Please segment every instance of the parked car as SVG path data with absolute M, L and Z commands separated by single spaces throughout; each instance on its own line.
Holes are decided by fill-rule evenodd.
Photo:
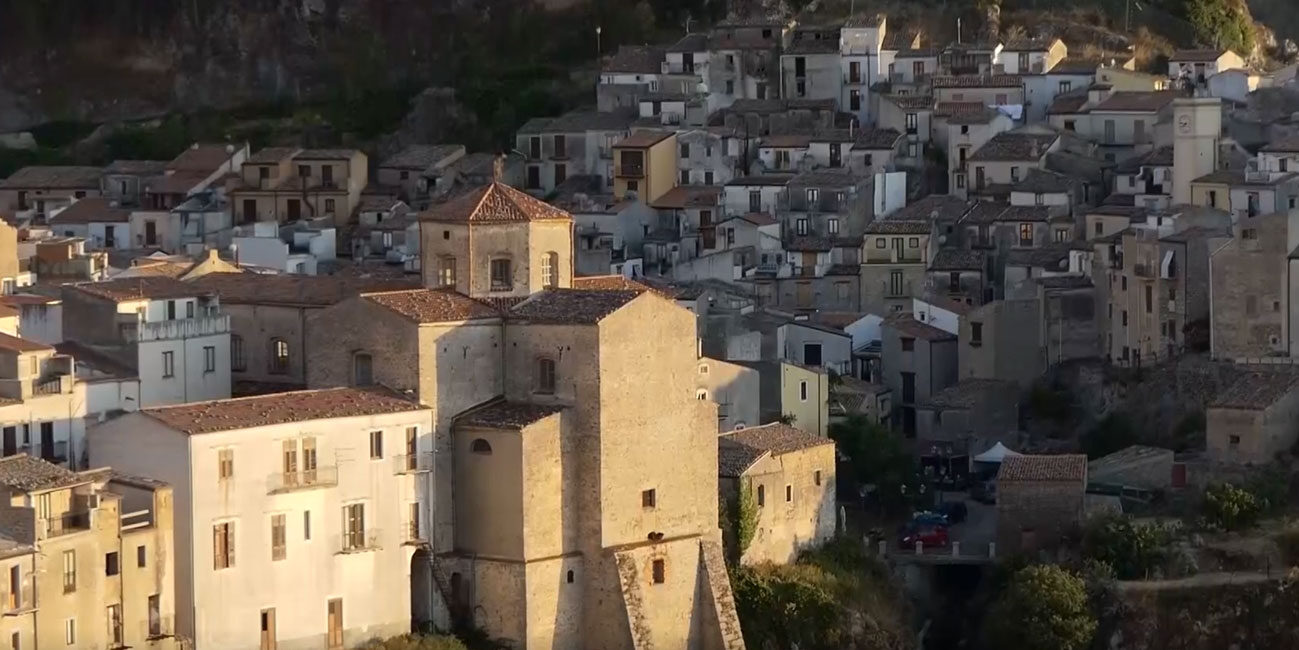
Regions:
M 926 525 L 937 525 L 948 526 L 951 522 L 949 518 L 945 513 L 930 511 L 923 511 L 913 513 L 911 521 L 912 524 Z
M 900 547 L 905 550 L 914 548 L 918 541 L 924 548 L 935 548 L 946 547 L 949 541 L 947 527 L 943 525 L 914 523 L 906 526 L 899 538 Z
M 991 505 L 996 503 L 996 485 L 994 481 L 982 481 L 974 484 L 970 491 L 970 497 L 974 500 L 982 503 Z
M 938 506 L 938 513 L 944 515 L 949 523 L 958 524 L 964 522 L 968 514 L 968 507 L 964 501 L 946 501 Z

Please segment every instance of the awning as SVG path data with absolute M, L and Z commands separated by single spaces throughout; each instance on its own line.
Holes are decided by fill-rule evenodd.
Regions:
M 1004 446 L 1002 443 L 998 442 L 993 447 L 982 453 L 977 455 L 972 459 L 976 462 L 995 463 L 1001 463 L 1005 458 L 1013 456 L 1019 456 L 1022 455 Z

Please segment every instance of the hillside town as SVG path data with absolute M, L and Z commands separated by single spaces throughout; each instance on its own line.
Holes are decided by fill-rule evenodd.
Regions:
M 116 160 L 105 166 L 26 166 L 0 181 L 0 486 L 11 498 L 0 514 L 0 641 L 10 648 L 353 649 L 407 635 L 477 635 L 504 649 L 950 648 L 914 632 L 952 614 L 952 567 L 987 573 L 1013 558 L 1084 596 L 1098 564 L 1118 590 L 1272 584 L 1299 562 L 1299 529 L 1264 523 L 1286 513 L 1299 442 L 1299 115 L 1260 109 L 1260 94 L 1297 85 L 1295 64 L 1265 70 L 1230 49 L 1179 49 L 1160 70 L 1141 70 L 1132 52 L 1078 52 L 1053 36 L 939 41 L 884 14 L 858 13 L 836 21 L 737 15 L 669 42 L 609 48 L 586 109 L 527 117 L 503 150 L 478 152 L 455 142 L 413 143 L 379 160 L 359 149 L 197 142 L 166 160 Z M 850 555 L 910 606 L 896 629 L 873 615 L 882 643 L 799 632 L 797 609 L 752 600 L 755 580 L 795 580 L 783 568 L 840 566 Z M 1080 650 L 1101 636 L 1084 599 L 1073 637 L 1040 646 Z M 1160 540 L 1137 560 L 1119 549 L 1128 535 Z M 1275 646 L 1260 632 L 1238 648 Z

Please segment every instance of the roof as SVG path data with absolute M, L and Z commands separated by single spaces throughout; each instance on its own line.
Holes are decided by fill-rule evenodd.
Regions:
M 1299 133 L 1282 136 L 1281 138 L 1268 143 L 1259 149 L 1264 152 L 1299 153 Z
M 662 47 L 644 45 L 640 46 L 626 45 L 620 45 L 616 53 L 606 58 L 602 66 L 602 72 L 611 73 L 648 73 L 657 74 L 661 72 L 661 64 L 665 59 L 665 51 Z
M 765 213 L 744 213 L 724 220 L 718 224 L 735 219 L 741 220 L 756 226 L 770 226 L 779 222 L 773 217 Z
M 1056 289 L 1062 290 L 1079 289 L 1089 289 L 1095 287 L 1090 277 L 1083 275 L 1051 275 L 1047 276 L 1041 276 L 1033 279 L 1045 289 L 1049 290 Z
M 869 149 L 891 149 L 896 146 L 898 141 L 902 136 L 901 132 L 891 128 L 863 128 L 854 140 L 854 147 Z
M 928 195 L 899 209 L 887 217 L 886 220 L 901 219 L 915 219 L 929 221 L 936 219 L 945 220 L 955 220 L 962 216 L 970 207 L 970 202 L 951 195 Z
M 1084 90 L 1075 91 L 1056 96 L 1046 111 L 1048 115 L 1061 115 L 1076 114 L 1082 112 L 1083 108 L 1089 100 L 1088 93 Z
M 1002 114 L 998 109 L 978 103 L 958 102 L 940 104 L 944 116 L 948 124 L 963 125 L 988 124 Z
M 725 185 L 729 186 L 784 186 L 793 178 L 792 174 L 764 174 L 760 175 L 751 175 L 734 178 Z
M 1142 167 L 1173 167 L 1173 145 L 1168 145 L 1157 148 L 1139 156 L 1132 156 L 1119 163 L 1115 169 L 1115 173 L 1128 174 L 1140 172 Z M 1299 144 L 1298 139 L 1295 144 Z M 1294 150 L 1299 151 L 1299 147 Z
M 763 138 L 758 146 L 765 148 L 803 148 L 808 146 L 813 139 L 813 136 L 809 134 L 787 134 L 783 135 L 770 135 Z
M 625 138 L 614 143 L 614 148 L 641 148 L 650 147 L 663 141 L 674 134 L 674 131 L 656 130 L 637 130 Z
M 651 291 L 665 295 L 669 295 L 665 291 L 641 283 L 621 275 L 604 275 L 598 276 L 573 277 L 572 282 L 572 288 L 583 290 L 597 290 L 634 291 L 638 292 Z
M 169 161 L 139 160 L 115 160 L 103 169 L 103 174 L 138 175 L 150 175 L 163 173 L 169 165 Z
M 1071 248 L 1067 242 L 1063 245 L 1057 244 L 1040 247 L 1028 248 L 1013 248 L 1007 253 L 1005 264 L 1011 266 L 1019 266 L 1040 268 L 1053 271 L 1062 271 L 1067 269 L 1067 262 Z
M 485 223 L 501 223 L 546 220 L 572 220 L 570 214 L 500 182 L 494 182 L 464 193 L 443 203 L 431 206 L 429 210 L 420 216 L 425 220 L 443 222 Z
M 794 32 L 791 44 L 781 53 L 785 55 L 838 54 L 840 50 L 838 34 L 833 38 L 820 38 L 824 30 L 816 29 L 799 29 Z
M 165 407 L 142 409 L 141 413 L 175 430 L 192 435 L 292 423 L 348 417 L 368 416 L 425 410 L 419 403 L 384 388 L 331 388 L 327 389 L 294 391 L 242 398 L 227 399 Z
M 0 189 L 20 189 L 29 188 L 52 189 L 99 189 L 102 170 L 98 167 L 78 166 L 30 166 L 19 169 L 7 178 L 0 182 Z
M 1004 44 L 1002 51 L 1007 52 L 1034 51 L 1047 51 L 1060 39 L 1052 38 L 1018 38 L 1011 39 Z
M 1277 185 L 1299 177 L 1299 173 L 1289 173 L 1277 175 L 1268 175 L 1267 179 L 1254 180 L 1242 170 L 1217 170 L 1191 180 L 1192 183 L 1209 183 L 1246 186 L 1268 187 Z
M 934 394 L 920 406 L 931 409 L 968 409 L 985 402 L 993 395 L 999 395 L 1004 398 L 1017 402 L 1020 394 L 1018 386 L 1012 381 L 993 379 L 965 379 Z
M 450 322 L 499 317 L 501 313 L 493 307 L 451 290 L 421 288 L 405 290 L 362 294 L 365 300 L 390 310 L 417 323 L 431 323 Z
M 562 411 L 564 407 L 556 404 L 542 405 L 500 400 L 461 416 L 455 420 L 456 426 L 464 426 L 518 430 Z
M 128 223 L 131 211 L 116 206 L 108 198 L 84 198 L 74 202 L 67 208 L 61 211 L 49 219 L 49 223 L 53 225 L 85 224 L 94 223 Z
M 666 209 L 682 209 L 694 207 L 707 207 L 716 206 L 723 190 L 721 186 L 713 185 L 709 186 L 684 185 L 673 188 L 650 203 L 651 207 Z
M 1156 112 L 1171 104 L 1174 99 L 1180 94 L 1176 91 L 1116 91 L 1091 109 L 1093 111 L 1144 112 Z
M 397 153 L 387 158 L 380 164 L 380 168 L 390 168 L 422 171 L 458 153 L 464 153 L 464 146 L 457 144 L 414 144 L 406 147 Z
M 1021 88 L 1023 84 L 1022 78 L 1018 75 L 1006 74 L 998 75 L 944 75 L 932 77 L 932 88 Z
M 1227 54 L 1231 50 L 1219 49 L 1185 49 L 1174 51 L 1169 57 L 1169 61 L 1208 62 L 1212 62 Z
M 296 153 L 293 158 L 297 160 L 329 160 L 340 161 L 349 160 L 361 152 L 357 149 L 337 148 L 323 148 L 321 149 L 304 149 Z
M 14 490 L 28 492 L 55 489 L 89 482 L 90 479 L 60 466 L 25 454 L 26 453 L 0 458 L 0 485 Z
M 1036 205 L 1026 206 L 1012 205 L 1008 207 L 996 217 L 996 221 L 1001 222 L 1044 222 L 1049 220 L 1051 216 L 1050 207 L 1043 205 L 1040 206 Z
M 1055 64 L 1048 72 L 1048 74 L 1069 75 L 1094 75 L 1095 71 L 1103 64 L 1103 59 L 1067 56 Z
M 1039 159 L 1046 154 L 1048 149 L 1060 137 L 1054 133 L 1012 132 L 999 133 L 987 142 L 970 156 L 969 160 L 974 162 L 989 161 L 1029 161 Z
M 59 353 L 73 357 L 78 365 L 84 365 L 109 376 L 120 378 L 133 378 L 138 377 L 137 369 L 120 361 L 111 354 L 73 341 L 64 341 L 55 345 L 56 349 Z
M 1113 453 L 1090 461 L 1088 465 L 1089 477 L 1093 479 L 1099 478 L 1099 474 L 1125 469 L 1135 463 L 1144 463 L 1154 461 L 1162 461 L 1172 464 L 1174 457 L 1174 452 L 1170 449 L 1140 445 L 1134 445 Z
M 931 261 L 928 271 L 984 271 L 986 266 L 986 257 L 983 251 L 952 248 L 940 248 Z
M 97 282 L 65 285 L 84 293 L 117 302 L 141 300 L 151 300 L 174 299 L 192 297 L 209 293 L 203 289 L 166 276 L 143 276 Z
M 667 48 L 667 52 L 702 52 L 707 49 L 708 41 L 708 34 L 703 32 L 698 32 L 687 34 L 675 43 Z
M 889 95 L 883 95 L 885 99 L 891 102 L 900 108 L 917 110 L 924 109 L 932 109 L 934 105 L 933 97 L 926 95 L 900 95 L 893 94 Z
M 1279 371 L 1277 372 L 1250 372 L 1242 376 L 1210 400 L 1207 406 L 1211 408 L 1250 410 L 1264 410 L 1299 386 L 1299 374 Z
M 1031 168 L 1019 182 L 1012 185 L 1012 192 L 1024 192 L 1036 194 L 1050 194 L 1067 193 L 1073 188 L 1074 179 L 1069 176 L 1046 170 Z
M 54 347 L 27 339 L 9 335 L 4 333 L 0 333 L 0 349 L 19 353 L 41 351 L 53 351 Z
M 323 307 L 335 304 L 351 296 L 364 291 L 376 291 L 415 288 L 416 282 L 382 279 L 360 279 L 347 276 L 239 273 L 211 273 L 196 278 L 188 283 L 207 293 L 216 293 L 224 304 L 244 304 L 311 306 Z
M 795 187 L 825 188 L 829 189 L 850 188 L 867 179 L 846 168 L 824 168 L 800 172 L 790 179 L 788 186 Z
M 246 159 L 245 164 L 266 164 L 277 163 L 292 158 L 301 149 L 293 147 L 266 147 L 254 153 Z
M 934 342 L 957 339 L 955 335 L 923 322 L 914 319 L 913 315 L 909 313 L 903 313 L 890 316 L 883 321 L 883 325 L 896 330 L 902 335 Z
M 641 292 L 625 290 L 550 289 L 534 295 L 515 306 L 508 312 L 511 318 L 540 324 L 595 324 L 623 307 L 639 296 Z
M 831 251 L 833 247 L 832 240 L 828 237 L 812 236 L 795 236 L 788 239 L 784 246 L 785 250 L 790 251 L 825 252 Z
M 529 119 L 518 131 L 519 134 L 565 133 L 579 133 L 591 131 L 626 131 L 633 121 L 634 117 L 630 112 L 600 111 L 574 111 L 555 117 Z
M 204 182 L 211 175 L 212 171 L 191 171 L 187 170 L 174 172 L 166 175 L 149 178 L 143 183 L 145 192 L 155 194 L 187 194 Z
M 1008 456 L 1002 461 L 997 477 L 997 481 L 1085 481 L 1087 474 L 1087 456 L 1082 454 L 1061 454 L 1057 455 L 1030 455 Z
M 769 453 L 776 456 L 822 446 L 835 444 L 833 440 L 808 433 L 791 425 L 777 422 L 770 424 L 742 429 L 719 436 L 719 475 L 725 477 L 738 477 L 764 455 Z
M 166 169 L 172 172 L 204 172 L 209 174 L 232 159 L 233 151 L 227 152 L 228 147 L 233 148 L 233 145 L 221 144 L 203 144 L 195 143 L 178 155 L 167 164 Z

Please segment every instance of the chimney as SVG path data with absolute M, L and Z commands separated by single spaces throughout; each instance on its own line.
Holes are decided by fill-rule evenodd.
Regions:
M 493 182 L 499 183 L 503 182 L 505 173 L 505 154 L 498 154 L 493 162 L 492 177 Z

